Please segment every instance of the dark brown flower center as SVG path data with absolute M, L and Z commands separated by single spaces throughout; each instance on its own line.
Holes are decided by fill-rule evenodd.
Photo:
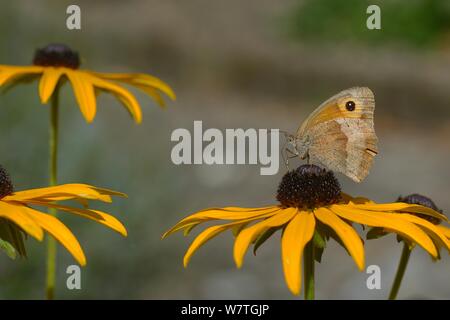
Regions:
M 33 65 L 43 66 L 64 67 L 76 69 L 80 66 L 79 56 L 77 52 L 72 50 L 67 46 L 62 44 L 50 44 L 45 47 L 36 50 L 33 60 Z
M 0 199 L 14 192 L 12 191 L 14 190 L 12 182 L 9 175 L 5 169 L 1 166 L 0 167 Z
M 341 189 L 338 181 L 332 172 L 314 165 L 303 165 L 294 170 L 287 172 L 283 177 L 278 188 L 276 199 L 285 207 L 309 208 L 310 209 L 338 202 L 341 198 Z
M 397 202 L 402 202 L 410 204 L 415 204 L 424 206 L 432 209 L 438 212 L 443 213 L 443 211 L 439 209 L 431 199 L 425 196 L 418 194 L 410 194 L 410 195 L 403 197 L 400 196 L 397 200 Z M 417 213 L 410 213 L 435 224 L 440 224 L 441 222 L 440 220 L 434 217 L 428 215 Z

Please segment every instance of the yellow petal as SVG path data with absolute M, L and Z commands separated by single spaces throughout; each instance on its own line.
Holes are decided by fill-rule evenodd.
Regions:
M 192 230 L 196 225 L 197 224 L 193 224 L 189 226 L 190 227 L 185 228 L 183 234 L 184 236 L 188 236 Z
M 102 78 L 111 80 L 122 81 L 128 84 L 138 86 L 141 90 L 143 86 L 144 87 L 157 89 L 161 91 L 167 95 L 167 96 L 173 100 L 175 100 L 176 96 L 171 87 L 164 82 L 158 78 L 147 74 L 128 74 L 106 73 L 94 73 L 98 76 Z
M 127 236 L 127 230 L 119 220 L 112 216 L 99 210 L 85 209 L 76 208 L 47 202 L 43 202 L 35 200 L 31 200 L 27 203 L 31 204 L 53 208 L 71 213 L 76 214 L 94 221 L 104 225 L 119 233 L 124 236 Z
M 237 237 L 240 232 L 246 227 L 247 227 L 249 223 L 242 223 L 235 226 L 232 228 L 232 232 L 234 237 Z M 254 221 L 254 219 L 253 219 L 250 221 Z
M 175 100 L 176 100 L 176 96 L 174 92 L 171 87 L 167 85 L 167 84 L 156 78 L 148 75 L 142 75 L 141 77 L 133 79 L 130 83 L 131 84 L 141 89 L 148 93 L 151 90 L 155 90 L 155 89 L 159 90 L 167 95 L 170 99 Z
M 394 231 L 420 245 L 434 257 L 437 257 L 438 253 L 433 242 L 427 234 L 420 228 L 398 217 L 394 213 L 390 213 L 371 211 L 362 210 L 350 205 L 331 205 L 329 208 L 339 216 L 345 219 L 368 226 L 381 227 Z
M 274 214 L 280 208 L 277 206 L 270 206 L 272 207 L 256 208 L 237 208 L 233 207 L 219 208 L 212 208 L 203 210 L 189 216 L 183 219 L 165 233 L 162 237 L 162 239 L 173 233 L 182 229 L 192 227 L 200 223 L 208 221 L 217 219 L 222 220 L 229 220 L 254 219 L 258 219 L 258 217 L 268 213 Z
M 77 199 L 97 200 L 109 203 L 112 201 L 110 195 L 116 195 L 123 196 L 123 194 L 117 193 L 112 194 L 112 191 L 83 184 L 63 184 L 63 185 L 25 190 L 16 192 L 3 198 L 4 201 L 25 201 L 34 199 L 38 199 L 41 201 L 57 201 Z
M 235 262 L 238 268 L 242 267 L 244 256 L 247 251 L 250 244 L 263 232 L 269 229 L 269 228 L 281 226 L 289 222 L 297 213 L 297 208 L 288 208 L 286 209 L 279 209 L 277 213 L 266 219 L 241 231 L 236 238 L 234 246 L 234 251 L 233 253 Z
M 315 227 L 315 219 L 313 214 L 305 211 L 296 215 L 286 227 L 283 234 L 281 243 L 283 268 L 286 282 L 290 291 L 295 295 L 299 295 L 301 288 L 301 260 L 304 248 L 311 239 L 314 233 Z
M 29 212 L 27 207 L 21 204 L 13 203 L 9 203 L 0 201 L 0 217 L 3 217 L 11 221 L 21 228 L 27 233 L 35 238 L 40 241 L 43 239 L 43 231 L 41 227 L 29 216 Z
M 157 90 L 151 87 L 135 84 L 134 86 L 145 92 L 148 95 L 154 99 L 161 107 L 165 107 L 165 102 L 164 100 Z
M 140 109 L 136 109 L 136 104 L 131 101 L 132 100 L 127 99 L 120 95 L 116 94 L 112 92 L 115 96 L 122 104 L 126 109 L 130 115 L 135 121 L 139 125 L 142 121 L 142 116 L 140 108 L 139 104 L 138 103 L 137 105 Z M 137 99 L 136 102 L 137 103 Z
M 67 249 L 73 256 L 81 266 L 86 265 L 86 259 L 82 249 L 76 238 L 68 228 L 61 222 L 56 218 L 50 215 L 42 213 L 33 209 L 29 209 L 29 213 L 32 218 L 44 229 L 49 233 Z
M 47 67 L 44 71 L 39 83 L 39 92 L 40 98 L 42 103 L 46 104 L 53 93 L 56 86 L 59 80 L 65 69 L 66 68 L 61 68 Z
M 101 188 L 99 187 L 82 184 L 77 184 L 79 185 L 88 187 L 99 192 L 99 194 L 106 195 L 117 196 L 126 198 L 128 197 L 127 194 L 117 191 L 105 188 Z
M 438 225 L 437 228 L 448 238 L 450 238 L 450 228 L 447 227 L 442 225 Z
M 206 229 L 197 236 L 192 243 L 188 249 L 184 257 L 183 262 L 184 267 L 188 267 L 187 266 L 192 256 L 201 246 L 214 237 L 223 232 L 233 227 L 244 222 L 231 222 L 233 223 L 222 224 L 224 225 L 213 226 Z
M 94 86 L 114 94 L 125 106 L 135 121 L 139 124 L 142 120 L 142 113 L 138 102 L 134 96 L 130 92 L 124 88 L 112 82 L 104 80 L 101 78 L 90 74 L 91 81 Z
M 18 78 L 32 74 L 36 74 L 41 73 L 43 72 L 44 68 L 39 66 L 16 66 L 0 65 L 0 86 L 3 86 L 17 79 Z
M 83 115 L 88 123 L 92 122 L 95 117 L 96 111 L 96 99 L 94 91 L 93 77 L 86 73 L 80 71 L 76 71 L 68 70 L 66 74 L 72 85 L 77 102 Z
M 342 220 L 335 214 L 327 208 L 317 208 L 314 212 L 316 218 L 333 229 L 342 241 L 349 253 L 353 258 L 356 264 L 361 271 L 364 269 L 364 250 L 362 241 L 357 232 L 347 223 Z
M 401 202 L 395 202 L 397 203 L 375 204 L 359 204 L 353 205 L 357 208 L 365 210 L 377 211 L 398 212 L 419 213 L 431 216 L 441 220 L 448 221 L 446 216 L 430 208 L 419 205 L 403 203 Z
M 405 220 L 413 223 L 420 226 L 421 227 L 438 243 L 443 246 L 448 250 L 450 251 L 450 242 L 447 238 L 446 236 L 437 226 L 430 222 L 426 220 L 416 216 L 408 214 L 398 214 L 396 215 Z

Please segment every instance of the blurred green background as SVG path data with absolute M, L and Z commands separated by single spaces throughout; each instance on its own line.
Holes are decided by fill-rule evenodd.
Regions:
M 36 1 L 17 0 L 0 2 L 0 64 L 26 65 L 30 63 L 35 49 L 53 42 L 63 42 L 80 52 L 83 68 L 107 72 L 147 72 L 162 78 L 174 88 L 179 99 L 163 111 L 142 94 L 137 93 L 144 113 L 143 125 L 135 125 L 120 104 L 107 94 L 99 97 L 97 117 L 92 125 L 86 124 L 75 102 L 71 88 L 65 86 L 62 96 L 59 182 L 82 182 L 127 192 L 129 199 L 116 201 L 111 205 L 97 207 L 113 214 L 124 222 L 129 232 L 127 240 L 100 225 L 66 214 L 59 215 L 78 238 L 86 253 L 88 264 L 82 271 L 82 290 L 70 291 L 65 288 L 66 267 L 75 261 L 63 248 L 59 250 L 57 297 L 67 299 L 242 299 L 293 299 L 284 282 L 280 258 L 279 235 L 268 241 L 255 257 L 249 254 L 241 271 L 235 268 L 232 258 L 232 234 L 224 234 L 204 246 L 193 258 L 189 268 L 183 270 L 182 257 L 192 239 L 176 235 L 162 241 L 161 234 L 188 213 L 211 206 L 256 206 L 274 203 L 277 184 L 285 171 L 282 166 L 277 176 L 259 176 L 259 166 L 175 166 L 170 162 L 171 132 L 178 127 L 192 129 L 194 120 L 203 120 L 204 128 L 277 128 L 293 132 L 312 110 L 331 95 L 351 86 L 368 86 L 376 93 L 376 128 L 380 141 L 380 152 L 368 178 L 359 185 L 339 175 L 344 190 L 352 194 L 367 196 L 377 201 L 393 201 L 400 195 L 416 192 L 431 196 L 445 212 L 450 208 L 450 174 L 448 168 L 450 152 L 450 6 L 448 1 L 339 1 L 325 0 L 293 1 L 251 0 L 245 1 L 177 0 L 77 1 L 82 11 L 82 31 L 70 31 L 65 28 L 66 7 L 74 1 Z M 19 86 L 0 96 L 0 163 L 10 172 L 17 190 L 45 186 L 47 182 L 48 105 L 40 105 L 35 83 Z M 392 235 L 379 240 L 366 243 L 366 263 L 380 265 L 382 273 L 382 290 L 367 290 L 365 273 L 360 273 L 347 253 L 335 243 L 330 243 L 317 270 L 317 298 L 386 299 L 402 248 Z M 0 299 L 44 298 L 45 244 L 28 239 L 28 260 L 11 261 L 4 253 L 0 254 Z M 421 248 L 413 252 L 399 298 L 450 298 L 450 259 L 444 252 L 442 261 L 434 264 Z M 366 30 L 366 8 L 370 3 L 381 6 L 382 30 Z

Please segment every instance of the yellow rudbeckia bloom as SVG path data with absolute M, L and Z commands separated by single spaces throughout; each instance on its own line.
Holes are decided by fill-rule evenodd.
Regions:
M 440 224 L 445 220 L 441 217 L 436 217 L 427 215 L 417 212 L 408 213 L 401 209 L 395 212 L 400 218 L 405 218 L 423 229 L 431 238 L 438 254 L 431 257 L 435 260 L 440 258 L 439 250 L 443 247 L 447 249 L 450 236 L 450 229 L 447 227 Z M 396 300 L 402 280 L 406 270 L 412 250 L 415 247 L 415 243 L 413 243 L 399 235 L 397 237 L 398 242 L 403 242 L 403 249 L 397 270 L 389 296 L 389 300 Z M 398 198 L 396 202 L 404 203 L 408 205 L 420 205 L 431 209 L 442 214 L 443 213 L 430 198 L 419 194 L 411 194 L 407 196 Z M 366 236 L 368 240 L 376 239 L 388 234 L 391 231 L 385 229 L 376 227 L 370 229 Z
M 301 259 L 304 254 L 305 271 L 308 267 L 309 277 L 305 272 L 306 284 L 311 286 L 308 279 L 311 275 L 315 256 L 314 251 L 325 247 L 315 238 L 326 239 L 333 237 L 347 250 L 361 271 L 364 267 L 364 250 L 361 238 L 352 226 L 352 222 L 368 226 L 383 227 L 399 234 L 413 242 L 419 244 L 433 256 L 439 255 L 430 235 L 440 236 L 434 228 L 426 231 L 416 225 L 426 224 L 413 219 L 410 213 L 418 213 L 444 220 L 444 216 L 434 210 L 418 205 L 399 203 L 377 204 L 363 198 L 354 198 L 342 193 L 338 182 L 331 171 L 327 171 L 314 165 L 304 165 L 288 173 L 283 177 L 278 190 L 277 199 L 281 204 L 255 208 L 230 207 L 206 209 L 186 217 L 165 233 L 163 238 L 182 229 L 186 235 L 199 224 L 216 220 L 221 224 L 209 227 L 199 234 L 191 244 L 184 257 L 184 267 L 188 264 L 192 256 L 197 249 L 211 239 L 224 231 L 233 230 L 235 234 L 234 251 L 233 249 L 234 260 L 238 268 L 242 266 L 245 254 L 252 243 L 257 247 L 278 230 L 282 231 L 281 249 L 283 269 L 287 286 L 293 294 L 298 295 L 301 290 Z M 446 248 L 450 250 L 450 242 L 442 239 Z M 399 215 L 391 213 L 400 210 L 406 213 Z M 307 292 L 311 288 L 305 288 L 305 297 L 308 297 Z M 314 298 L 313 292 L 309 297 Z
M 434 201 L 427 197 L 419 194 L 413 194 L 403 197 L 399 197 L 397 201 L 400 202 L 404 202 L 410 204 L 419 204 L 423 206 L 428 207 L 440 213 L 444 214 L 443 210 L 438 208 L 434 202 Z M 415 215 L 428 221 L 447 238 L 450 239 L 450 229 L 448 226 L 441 224 L 446 221 L 444 221 L 441 219 L 437 219 L 429 216 L 425 216 L 420 214 L 415 214 Z M 441 243 L 437 238 L 434 242 L 437 248 L 443 247 Z
M 442 248 L 448 248 L 448 238 L 450 238 L 450 229 L 447 227 L 440 224 L 443 222 L 448 222 L 446 217 L 430 198 L 417 194 L 412 194 L 407 196 L 398 198 L 396 204 L 391 206 L 391 211 L 396 214 L 396 217 L 406 220 L 416 225 L 429 235 L 433 242 L 436 254 L 431 254 L 432 258 L 436 259 L 440 258 L 439 251 Z M 420 205 L 428 208 L 440 214 L 438 216 L 429 215 L 419 212 L 405 211 L 402 207 L 406 205 Z M 375 227 L 370 229 L 367 234 L 367 239 L 372 240 L 388 234 L 391 230 L 384 228 L 379 228 Z M 397 240 L 406 240 L 405 246 L 412 248 L 415 244 L 410 242 L 408 238 L 404 239 L 399 235 Z M 372 202 L 366 202 L 368 206 L 372 205 Z
M 74 91 L 75 97 L 81 111 L 86 121 L 90 123 L 94 120 L 97 108 L 95 95 L 99 92 L 108 92 L 114 95 L 125 107 L 137 123 L 142 122 L 142 114 L 139 103 L 132 93 L 120 84 L 131 85 L 141 90 L 150 96 L 161 106 L 165 105 L 162 93 L 175 100 L 175 95 L 171 87 L 161 80 L 151 75 L 127 73 L 123 74 L 113 73 L 102 73 L 78 69 L 80 64 L 78 53 L 73 51 L 65 45 L 57 44 L 51 44 L 42 49 L 37 50 L 33 61 L 33 65 L 27 66 L 0 65 L 0 86 L 13 85 L 22 80 L 30 80 L 39 77 L 39 95 L 42 103 L 48 103 L 58 84 L 66 80 L 70 82 Z
M 9 242 L 15 247 L 20 255 L 25 255 L 25 250 L 22 243 L 22 233 L 28 234 L 41 242 L 44 238 L 44 231 L 48 233 L 63 245 L 72 255 L 81 266 L 86 265 L 86 257 L 77 239 L 67 227 L 56 217 L 40 211 L 33 207 L 40 207 L 53 208 L 89 219 L 108 227 L 126 237 L 127 231 L 121 222 L 114 217 L 101 211 L 87 208 L 89 200 L 96 200 L 108 203 L 112 202 L 111 196 L 127 197 L 125 194 L 107 189 L 99 188 L 84 184 L 67 184 L 50 187 L 33 189 L 13 192 L 12 183 L 6 171 L 0 166 L 0 217 L 3 227 L 7 221 L 10 232 L 8 237 L 4 238 L 5 233 L 0 234 L 0 238 Z M 83 204 L 83 209 L 54 202 L 73 200 Z

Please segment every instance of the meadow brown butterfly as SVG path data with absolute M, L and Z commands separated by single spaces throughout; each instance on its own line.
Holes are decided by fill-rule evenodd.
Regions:
M 293 149 L 285 148 L 285 152 L 290 152 L 291 156 L 285 158 L 286 162 L 288 158 L 297 157 L 318 162 L 333 171 L 341 172 L 356 182 L 360 182 L 367 176 L 374 157 L 378 153 L 377 144 L 378 140 L 374 128 L 374 114 L 375 104 L 373 92 L 368 87 L 355 87 L 343 91 L 335 95 L 320 105 L 303 123 L 294 135 L 287 135 L 287 142 Z

